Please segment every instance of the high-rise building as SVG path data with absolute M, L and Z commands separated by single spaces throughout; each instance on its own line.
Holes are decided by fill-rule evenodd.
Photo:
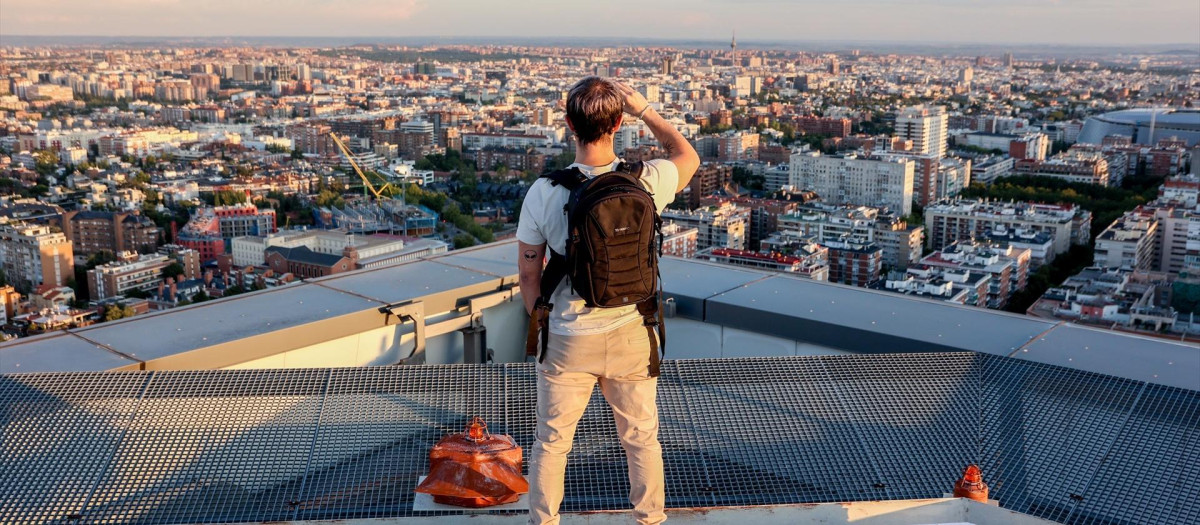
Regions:
M 913 142 L 913 151 L 920 154 L 928 154 L 940 157 L 945 156 L 947 142 L 948 116 L 944 107 L 940 106 L 916 106 L 903 109 L 897 116 L 895 128 L 897 136 Z
M 968 85 L 972 83 L 974 74 L 974 69 L 971 67 L 967 67 L 960 71 L 959 77 L 959 81 L 961 84 Z
M 58 287 L 65 286 L 66 282 L 74 276 L 73 246 L 71 242 L 64 234 L 51 231 L 50 227 L 41 225 L 6 224 L 0 226 L 0 269 L 3 269 L 6 279 L 18 289 L 28 293 L 43 285 Z
M 904 215 L 911 213 L 912 208 L 914 165 L 911 160 L 897 157 L 885 159 L 861 158 L 853 154 L 825 156 L 818 152 L 799 152 L 792 155 L 790 165 L 792 186 L 799 190 L 813 191 L 825 202 L 833 204 L 847 204 L 882 207 Z
M 1002 63 L 1005 68 L 1012 68 L 1014 65 L 1014 60 L 1012 52 L 1006 52 L 1003 56 Z
M 712 163 L 705 163 L 700 166 L 689 182 L 688 186 L 687 205 L 689 209 L 699 208 L 702 199 L 726 187 L 732 180 L 732 168 L 727 165 Z
M 661 66 L 660 73 L 667 76 L 670 76 L 674 74 L 674 59 L 671 57 L 664 57 L 661 62 Z

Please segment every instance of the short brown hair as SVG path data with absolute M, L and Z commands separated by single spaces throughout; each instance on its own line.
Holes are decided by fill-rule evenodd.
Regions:
M 611 82 L 596 76 L 588 76 L 577 82 L 569 91 L 566 106 L 566 116 L 573 128 L 579 142 L 585 144 L 596 142 L 613 131 L 620 121 L 623 109 L 622 96 Z

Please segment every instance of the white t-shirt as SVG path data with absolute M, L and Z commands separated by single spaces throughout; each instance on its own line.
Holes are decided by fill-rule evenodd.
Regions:
M 548 244 L 549 248 L 560 254 L 565 254 L 568 225 L 564 209 L 570 193 L 565 187 L 552 185 L 548 179 L 539 178 L 531 186 L 524 200 L 515 237 L 522 242 L 533 245 Z M 583 299 L 573 292 L 564 278 L 551 297 L 550 332 L 559 335 L 588 335 L 607 332 L 629 322 L 640 319 L 635 306 L 608 308 L 588 308 Z M 657 209 L 660 213 L 674 200 L 679 178 L 678 170 L 674 163 L 666 159 L 655 159 L 646 162 L 641 178 L 642 184 L 653 196 Z M 590 177 L 615 170 L 619 159 L 610 164 L 601 166 L 589 166 L 576 163 L 568 167 L 577 167 L 586 175 Z

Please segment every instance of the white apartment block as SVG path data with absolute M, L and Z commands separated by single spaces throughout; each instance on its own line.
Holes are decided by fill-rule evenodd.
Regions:
M 944 156 L 946 151 L 948 131 L 948 116 L 944 107 L 940 106 L 917 106 L 904 109 L 897 116 L 895 128 L 897 137 L 912 141 L 914 150 L 918 153 L 935 155 L 939 157 Z
M 914 176 L 914 164 L 911 160 L 898 156 L 885 159 L 862 158 L 853 154 L 825 156 L 818 152 L 798 152 L 790 156 L 790 183 L 795 189 L 813 191 L 826 203 L 884 207 L 903 215 L 911 214 Z
M 541 135 L 502 134 L 496 133 L 467 133 L 462 135 L 463 147 L 467 149 L 476 150 L 491 147 L 510 149 L 526 149 L 530 147 L 547 147 L 552 145 L 551 138 Z
M 1135 211 L 1128 213 L 1107 227 L 1096 239 L 1094 258 L 1095 266 L 1105 268 L 1122 268 L 1136 270 L 1150 270 L 1154 265 L 1155 240 L 1159 224 L 1153 217 L 1140 214 Z
M 925 233 L 928 247 L 935 249 L 940 249 L 958 240 L 984 237 L 988 231 L 1001 228 L 1029 232 L 1045 232 L 1052 240 L 1055 254 L 1066 253 L 1072 244 L 1085 244 L 1090 243 L 1091 213 L 1076 206 L 1020 202 L 1014 203 L 980 200 L 949 200 L 930 205 L 925 211 Z
M 820 243 L 852 240 L 863 243 L 874 243 L 882 249 L 882 262 L 892 268 L 906 268 L 920 259 L 924 227 L 920 225 L 910 225 L 895 216 L 880 214 L 880 209 L 863 206 L 833 206 L 821 203 L 810 203 L 793 213 L 779 216 L 777 220 L 777 229 L 782 232 L 793 232 L 801 236 L 814 238 Z
M 746 249 L 748 242 L 748 229 L 750 210 L 746 208 L 740 208 L 729 202 L 722 205 L 688 211 L 667 209 L 662 214 L 662 218 L 665 222 L 678 224 L 682 229 L 695 228 L 698 232 L 696 244 L 697 251 L 712 247 L 721 247 L 742 250 Z

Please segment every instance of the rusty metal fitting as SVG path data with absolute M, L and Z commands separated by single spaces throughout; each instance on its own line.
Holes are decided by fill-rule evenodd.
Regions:
M 975 501 L 986 503 L 988 502 L 988 488 L 987 484 L 983 482 L 981 469 L 976 464 L 970 464 L 964 471 L 961 479 L 954 484 L 954 489 L 953 493 L 954 497 L 966 498 Z

